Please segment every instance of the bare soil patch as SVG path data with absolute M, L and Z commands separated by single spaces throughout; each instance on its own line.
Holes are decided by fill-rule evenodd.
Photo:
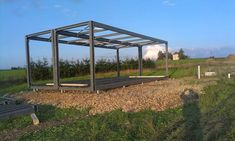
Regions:
M 145 109 L 151 109 L 157 111 L 161 111 L 168 108 L 172 108 L 177 106 L 183 104 L 183 102 L 179 94 L 186 89 L 191 89 L 198 93 L 200 93 L 203 87 L 208 84 L 207 82 L 197 83 L 193 83 L 195 82 L 193 78 L 186 78 L 182 79 L 171 79 L 152 82 L 136 85 L 131 86 L 124 88 L 119 88 L 102 92 L 99 94 L 83 92 L 64 92 L 66 93 L 44 91 L 36 92 L 30 92 L 17 94 L 16 97 L 27 101 L 34 104 L 48 104 L 56 106 L 62 108 L 74 107 L 83 108 L 91 108 L 90 112 L 91 115 L 99 113 L 107 112 L 111 111 L 115 109 L 121 109 L 126 112 L 134 111 L 139 111 Z

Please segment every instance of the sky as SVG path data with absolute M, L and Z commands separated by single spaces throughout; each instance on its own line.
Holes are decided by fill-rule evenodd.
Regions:
M 219 57 L 223 57 L 235 52 L 235 0 L 144 0 L 0 0 L 0 69 L 7 69 L 13 66 L 24 66 L 26 61 L 25 56 L 24 37 L 28 34 L 58 27 L 71 24 L 92 20 L 100 22 L 114 26 L 150 36 L 166 40 L 169 42 L 169 47 L 172 52 L 176 51 L 180 48 L 184 49 L 187 55 L 193 58 L 214 56 Z M 65 59 L 79 59 L 88 57 L 89 51 L 87 47 L 65 46 L 60 46 L 60 58 Z M 46 43 L 42 44 L 32 43 L 31 52 L 32 59 L 35 60 L 45 57 L 51 60 L 51 51 L 50 44 Z M 96 49 L 95 55 L 99 58 L 104 57 L 111 58 L 115 56 L 115 50 Z M 137 56 L 137 48 L 120 50 L 120 57 Z M 145 54 L 150 47 L 143 50 Z

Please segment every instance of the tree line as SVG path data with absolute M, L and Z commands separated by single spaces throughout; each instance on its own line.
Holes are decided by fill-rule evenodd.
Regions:
M 60 77 L 62 78 L 79 76 L 84 75 L 86 75 L 90 73 L 90 60 L 88 59 L 77 60 L 73 61 L 65 60 L 61 59 L 59 62 L 60 70 Z M 39 80 L 52 79 L 53 75 L 53 69 L 52 65 L 49 65 L 48 59 L 44 58 L 41 60 L 31 61 L 31 68 L 32 72 L 31 73 L 33 80 Z M 117 64 L 116 60 L 108 59 L 103 59 L 98 59 L 95 64 L 95 71 L 98 72 L 107 72 L 116 71 L 117 69 Z M 134 69 L 138 69 L 138 59 L 136 58 L 125 58 L 127 59 L 120 60 L 120 70 Z M 146 68 L 155 68 L 155 66 L 156 60 L 147 59 L 143 59 L 143 67 Z
M 172 60 L 173 58 L 173 54 L 177 54 L 179 55 L 179 59 L 186 59 L 190 57 L 186 55 L 185 54 L 185 53 L 183 49 L 181 48 L 178 52 L 174 52 L 172 55 L 172 53 L 168 52 L 168 58 Z M 158 60 L 162 60 L 165 59 L 165 53 L 166 55 L 165 51 L 164 53 L 161 51 L 159 51 L 158 54 Z

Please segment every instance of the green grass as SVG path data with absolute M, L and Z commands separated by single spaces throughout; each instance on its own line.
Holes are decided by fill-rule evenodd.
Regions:
M 2 95 L 8 93 L 13 93 L 27 90 L 27 86 L 26 82 L 15 83 L 11 82 L 9 84 L 5 84 L 1 86 L 0 87 L 0 95 Z M 184 68 L 171 68 L 169 69 L 169 73 L 170 77 L 175 78 L 179 78 L 189 76 L 196 76 L 196 69 L 191 67 L 191 68 L 186 69 Z M 145 69 L 143 75 L 165 75 L 165 69 Z M 85 75 L 83 76 L 74 77 L 68 78 L 61 78 L 60 82 L 65 82 L 72 81 L 89 79 L 89 75 Z M 97 73 L 96 76 L 98 78 L 116 77 L 116 72 L 110 72 L 106 73 Z M 126 70 L 121 72 L 121 76 L 138 75 L 138 70 L 130 70 L 128 71 Z M 42 80 L 38 81 L 33 81 L 33 84 L 44 84 L 53 82 L 53 80 Z
M 201 70 L 202 73 L 209 70 L 221 72 L 221 71 L 224 72 L 219 74 L 225 77 L 227 72 L 232 72 L 230 71 L 235 69 L 233 68 L 231 64 L 223 64 L 226 60 L 222 58 L 219 58 L 215 59 L 213 64 L 212 64 L 205 59 L 191 59 L 181 60 L 175 61 L 169 60 L 169 74 L 171 78 L 180 78 L 190 76 L 195 76 L 196 78 L 197 72 L 197 66 L 198 64 L 202 65 Z M 25 75 L 25 70 L 3 70 L 1 71 L 0 72 L 0 95 L 2 95 L 8 93 L 13 93 L 21 91 L 27 90 L 26 80 Z M 156 62 L 156 68 L 154 69 L 144 69 L 143 75 L 165 75 L 165 68 L 164 70 L 165 65 L 165 61 L 164 60 L 160 60 Z M 85 76 L 80 76 L 68 78 L 61 78 L 60 82 L 64 82 L 80 80 L 89 79 L 89 75 L 83 75 Z M 96 76 L 98 78 L 116 77 L 116 72 L 109 72 L 105 73 L 97 73 Z M 122 70 L 121 72 L 121 76 L 138 75 L 138 70 Z M 38 81 L 33 81 L 33 84 L 44 84 L 53 82 L 53 80 L 43 80 Z M 212 65 L 207 66 L 209 62 Z
M 6 93 L 9 93 L 18 92 L 26 89 L 26 70 L 22 69 L 18 70 L 0 70 L 0 96 Z
M 25 69 L 22 69 L 18 70 L 0 70 L 0 81 L 13 80 L 22 79 L 26 78 L 26 71 Z
M 27 84 L 25 83 L 21 84 L 17 84 L 5 87 L 0 89 L 0 96 L 6 94 L 10 93 L 14 93 L 22 91 L 26 91 L 27 89 Z
M 38 105 L 38 112 L 36 112 L 37 117 L 40 119 L 40 122 L 57 121 L 67 118 L 71 118 L 76 119 L 80 117 L 88 114 L 88 110 L 86 109 L 82 110 L 78 110 L 74 108 L 64 108 L 64 109 L 53 107 L 55 106 L 47 105 Z M 23 128 L 28 126 L 31 125 L 32 121 L 31 117 L 29 115 L 27 116 L 23 116 L 9 119 L 1 120 L 0 125 L 0 131 L 7 130 L 5 129 Z
M 146 139 L 150 137 L 155 133 L 157 128 L 169 124 L 173 120 L 175 115 L 180 116 L 180 110 L 173 110 L 171 109 L 164 112 L 157 113 L 150 110 L 146 110 L 141 112 L 135 113 L 125 113 L 120 110 L 116 110 L 111 112 L 90 117 L 78 120 L 73 123 L 66 125 L 62 125 L 55 127 L 51 127 L 44 130 L 34 132 L 30 134 L 21 137 L 19 140 L 141 140 Z
M 234 140 L 235 128 L 234 122 L 235 114 L 234 108 L 235 106 L 235 80 L 220 80 L 218 84 L 209 86 L 204 89 L 205 94 L 201 95 L 199 101 L 176 108 L 160 112 L 155 112 L 150 110 L 146 110 L 135 113 L 127 113 L 117 110 L 107 113 L 90 116 L 86 118 L 80 118 L 87 114 L 89 110 L 79 110 L 72 108 L 62 109 L 47 105 L 39 105 L 39 111 L 37 114 L 41 122 L 59 121 L 69 117 L 75 121 L 68 124 L 45 128 L 45 129 L 26 134 L 19 138 L 19 140 Z M 179 78 L 187 76 L 196 76 L 196 69 L 192 67 L 179 67 L 180 64 L 196 64 L 205 61 L 205 59 L 189 59 L 191 60 L 170 61 L 171 68 L 169 70 L 170 77 L 175 78 Z M 23 129 L 31 124 L 31 120 L 29 116 L 23 116 L 21 117 L 5 120 L 1 120 L 0 125 L 0 132 L 7 129 L 10 130 L 15 128 L 19 129 Z M 11 93 L 27 90 L 27 86 L 26 83 L 17 84 L 19 83 L 1 87 L 0 94 Z M 7 74 L 7 71 L 0 71 L 1 76 L 1 80 L 13 79 L 7 76 L 17 76 L 14 78 L 20 79 L 24 77 L 22 69 L 18 75 L 17 71 L 10 71 L 9 75 L 3 77 L 2 74 Z M 154 69 L 147 69 L 144 71 L 144 75 L 165 75 L 165 70 L 160 67 L 156 70 Z M 89 75 L 69 78 L 62 78 L 62 82 L 86 79 L 88 79 Z M 96 78 L 107 77 L 115 77 L 117 72 L 110 72 L 108 73 L 98 73 Z M 122 71 L 122 76 L 134 75 L 138 75 L 138 71 L 134 70 L 130 70 L 128 71 Z M 39 81 L 39 83 L 45 83 L 50 81 L 46 80 L 44 81 Z M 220 59 L 219 61 L 224 61 Z
M 217 58 L 213 59 L 210 61 L 209 62 L 207 58 L 188 58 L 190 59 L 178 60 L 176 61 L 172 60 L 168 60 L 168 63 L 170 67 L 178 67 L 184 65 L 182 66 L 186 65 L 191 66 L 189 65 L 194 65 L 201 64 L 199 65 L 212 64 L 218 64 L 228 61 L 224 58 Z M 165 63 L 165 60 L 160 60 L 156 61 L 156 66 L 164 67 Z
M 0 70 L 0 81 L 9 80 L 25 79 L 26 77 L 26 71 L 25 69 L 22 69 L 18 70 Z M 198 59 L 188 59 L 175 61 L 171 60 L 169 60 L 169 66 L 173 68 L 182 68 L 180 67 L 187 65 L 185 66 L 189 66 L 193 65 L 196 66 L 197 64 L 201 64 L 206 63 L 206 61 L 207 59 L 200 58 Z M 157 61 L 156 62 L 156 67 L 155 71 L 164 67 L 165 67 L 165 60 L 159 60 Z M 225 59 L 219 58 L 218 58 L 214 60 L 219 63 L 225 61 Z M 87 77 L 86 75 L 85 77 Z
M 209 86 L 204 89 L 204 94 L 200 96 L 199 101 L 190 104 L 186 104 L 180 107 L 159 112 L 152 111 L 147 109 L 146 110 L 134 113 L 126 113 L 119 110 L 115 110 L 111 112 L 83 118 L 81 118 L 88 114 L 88 109 L 84 110 L 80 110 L 73 108 L 60 109 L 49 105 L 39 105 L 39 111 L 36 113 L 42 123 L 45 122 L 60 121 L 68 118 L 73 120 L 73 122 L 68 124 L 64 124 L 52 127 L 48 127 L 34 132 L 24 134 L 23 136 L 19 137 L 19 140 L 170 140 L 213 140 L 235 140 L 235 86 L 235 80 L 224 80 L 220 79 L 217 84 Z M 189 60 L 172 61 L 168 62 L 171 67 L 169 70 L 170 77 L 175 78 L 179 78 L 187 76 L 196 76 L 196 69 L 193 67 L 186 67 L 183 65 L 194 66 L 198 64 L 205 63 L 206 59 L 187 59 Z M 0 132 L 4 130 L 18 129 L 22 129 L 30 125 L 32 121 L 29 116 L 23 116 L 15 118 L 0 121 Z M 25 78 L 25 70 L 0 71 L 0 81 L 16 80 Z M 0 94 L 11 93 L 27 90 L 27 86 L 26 83 L 20 83 L 15 83 L 0 86 Z M 164 65 L 164 61 L 157 61 L 157 71 L 154 69 L 149 69 L 144 71 L 144 75 L 164 75 L 166 71 L 162 68 Z M 62 78 L 62 82 L 77 80 L 88 79 L 89 75 L 69 78 Z M 101 73 L 97 74 L 97 78 L 104 77 L 112 77 L 116 76 L 116 72 L 111 72 L 107 73 Z M 123 71 L 121 76 L 138 75 L 138 71 L 134 70 Z M 43 81 L 39 81 L 36 83 L 42 83 L 51 82 L 48 80 Z M 219 62 L 225 61 L 222 59 L 215 59 Z
M 0 70 L 0 81 L 7 80 L 13 80 L 22 79 L 26 78 L 26 71 L 25 69 L 21 69 L 19 70 Z M 169 60 L 169 66 L 173 66 L 175 67 L 179 66 L 183 64 L 192 64 L 201 63 L 206 61 L 206 59 L 187 59 L 185 60 L 181 60 L 175 61 Z M 165 66 L 165 62 L 164 60 L 160 60 L 156 62 L 156 66 L 159 67 L 159 66 L 161 67 L 165 67 L 164 64 Z M 175 66 L 176 65 L 178 66 Z
M 167 110 L 160 112 L 156 112 L 149 110 L 133 113 L 126 113 L 119 110 L 115 110 L 111 112 L 88 117 L 75 119 L 73 123 L 51 127 L 25 134 L 18 139 L 21 140 L 165 140 L 169 141 L 174 140 L 178 141 L 185 140 L 210 140 L 212 141 L 235 140 L 235 109 L 234 111 L 235 103 L 235 80 L 220 80 L 217 84 L 209 86 L 204 89 L 204 94 L 200 96 L 199 101 L 194 102 L 177 108 Z M 84 114 L 78 110 L 72 109 L 59 109 L 52 107 L 42 107 L 38 114 L 43 122 L 50 120 L 59 120 L 69 116 L 73 118 Z M 22 125 L 13 124 L 4 126 L 12 126 L 15 128 L 21 128 L 25 127 L 28 121 L 24 119 L 26 117 L 21 117 L 18 122 Z
M 183 118 L 177 123 L 172 123 L 165 128 L 161 134 L 157 136 L 158 139 L 163 140 L 213 140 L 211 141 L 218 140 L 235 140 L 235 111 L 233 107 L 235 107 L 235 81 L 233 80 L 230 81 L 226 80 L 219 80 L 218 84 L 209 86 L 204 89 L 204 94 L 200 96 L 199 102 L 195 102 L 191 104 L 185 105 L 183 106 L 182 111 Z
M 203 63 L 208 59 L 200 58 L 193 58 L 191 59 L 178 60 L 176 61 L 172 60 L 168 60 L 169 67 L 170 66 L 177 66 L 178 65 L 179 66 L 183 64 L 196 64 Z M 165 64 L 165 60 L 158 60 L 157 62 L 156 60 L 156 65 L 159 66 L 165 67 L 164 66 Z

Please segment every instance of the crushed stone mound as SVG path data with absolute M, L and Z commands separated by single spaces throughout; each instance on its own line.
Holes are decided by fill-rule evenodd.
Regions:
M 202 85 L 186 83 L 185 79 L 176 80 L 168 79 L 170 80 L 165 80 L 153 82 L 146 83 L 138 85 L 135 85 L 124 88 L 119 88 L 102 92 L 99 94 L 84 92 L 65 92 L 65 93 L 45 91 L 35 92 L 30 92 L 18 94 L 16 97 L 27 101 L 34 104 L 48 104 L 56 106 L 62 108 L 74 107 L 81 108 L 90 108 L 90 114 L 94 115 L 94 114 L 112 111 L 112 110 L 117 109 L 121 109 L 126 112 L 132 112 L 139 111 L 145 109 L 149 109 L 157 111 L 163 110 L 167 108 L 172 108 L 177 106 L 183 104 L 183 101 L 180 96 L 179 93 L 187 89 L 190 89 L 198 93 L 202 90 Z

